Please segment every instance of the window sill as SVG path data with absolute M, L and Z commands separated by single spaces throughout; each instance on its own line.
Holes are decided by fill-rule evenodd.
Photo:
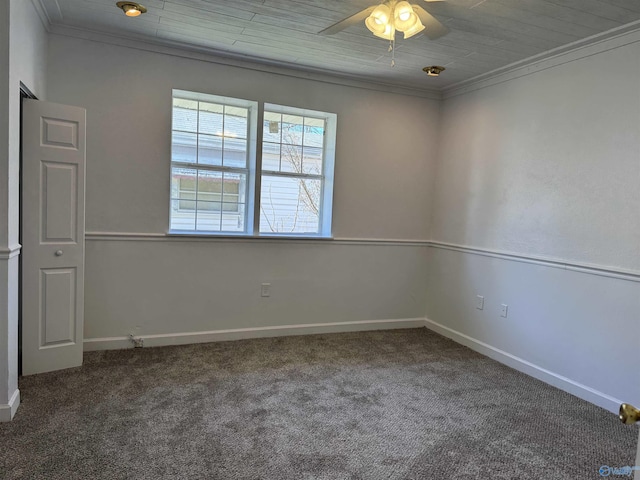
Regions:
M 166 235 L 169 237 L 182 237 L 214 239 L 229 239 L 264 240 L 292 240 L 327 241 L 335 240 L 333 236 L 306 235 L 302 234 L 298 235 L 284 234 L 270 234 L 254 235 L 242 233 L 225 232 L 220 234 L 216 233 L 209 233 L 193 231 L 183 231 L 169 230 Z

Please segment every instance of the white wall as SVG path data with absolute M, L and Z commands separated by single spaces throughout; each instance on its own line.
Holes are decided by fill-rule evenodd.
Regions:
M 492 85 L 445 99 L 443 107 L 441 139 L 434 200 L 432 240 L 445 244 L 472 247 L 460 250 L 432 249 L 428 317 L 461 341 L 479 341 L 571 381 L 562 386 L 589 398 L 589 388 L 597 392 L 593 400 L 612 410 L 618 400 L 640 403 L 640 385 L 637 369 L 640 356 L 640 144 L 640 35 L 639 31 L 553 60 L 555 66 L 498 79 Z M 485 311 L 475 309 L 475 295 L 485 295 Z M 616 272 L 631 274 L 627 280 L 599 275 L 601 270 L 614 276 Z M 508 319 L 500 318 L 498 308 L 501 303 L 509 304 Z M 520 262 L 533 259 L 553 260 L 539 264 Z M 483 256 L 494 251 L 508 255 L 494 258 Z
M 0 245 L 5 248 L 8 246 L 8 224 L 9 187 L 8 184 L 9 178 L 8 174 L 9 162 L 9 113 L 10 87 L 9 70 L 10 54 L 9 50 L 10 44 L 10 29 L 9 25 L 10 15 L 10 4 L 7 2 L 0 2 L 0 179 L 2 183 L 0 193 Z
M 437 188 L 433 213 L 433 238 L 441 241 L 636 271 L 640 271 L 640 104 L 638 85 L 640 75 L 640 44 L 634 43 L 470 93 L 446 99 L 444 108 Z
M 428 153 L 427 147 L 434 145 L 437 139 L 439 105 L 437 101 L 325 83 L 100 43 L 52 35 L 49 62 L 49 92 L 51 100 L 86 107 L 88 116 L 87 205 L 87 231 L 165 233 L 168 227 L 171 96 L 171 88 L 209 93 L 329 112 L 338 113 L 337 155 L 334 194 L 334 236 L 352 238 L 427 239 L 429 235 L 429 217 L 424 213 L 430 209 L 432 170 L 435 156 Z
M 9 132 L 9 179 L 8 190 L 9 200 L 8 245 L 14 245 L 18 243 L 19 231 L 18 217 L 19 205 L 19 135 L 20 101 L 19 90 L 21 81 L 40 99 L 44 101 L 47 70 L 46 58 L 47 46 L 47 33 L 44 28 L 32 2 L 28 0 L 11 0 L 10 25 L 10 56 L 9 115 L 10 119 Z
M 18 335 L 18 292 L 19 184 L 20 101 L 20 81 L 40 98 L 44 98 L 45 92 L 47 39 L 45 30 L 31 1 L 25 0 L 11 0 L 0 5 L 0 137 L 0 369 L 0 421 L 10 420 L 19 402 L 17 379 Z
M 427 246 L 417 243 L 405 245 L 396 240 L 426 241 L 429 236 L 429 214 L 434 156 L 428 153 L 437 140 L 439 101 L 353 87 L 181 57 L 173 50 L 165 54 L 57 35 L 50 36 L 48 94 L 51 101 L 82 106 L 87 109 L 87 220 L 85 338 L 123 337 L 132 332 L 144 336 L 284 325 L 414 318 L 424 316 L 427 262 Z M 338 119 L 333 235 L 337 238 L 363 240 L 355 243 L 322 241 L 300 242 L 261 240 L 244 241 L 167 241 L 151 235 L 164 235 L 168 228 L 171 88 L 202 92 L 337 113 Z M 134 241 L 94 233 L 145 233 Z M 271 282 L 273 295 L 268 299 L 260 298 L 260 283 Z M 371 243 L 370 239 L 384 239 L 392 241 Z
M 112 239 L 87 242 L 85 339 L 106 339 L 101 342 L 91 341 L 87 348 L 125 347 L 128 343 L 109 339 L 133 332 L 145 336 L 151 335 L 168 337 L 172 334 L 244 329 L 256 329 L 253 335 L 265 335 L 264 327 L 281 326 L 280 334 L 329 330 L 294 330 L 286 327 L 332 323 L 350 323 L 349 329 L 394 327 L 393 323 L 365 325 L 352 323 L 376 320 L 423 318 L 425 308 L 424 291 L 427 280 L 426 247 L 394 245 L 374 245 L 354 243 L 258 241 L 208 241 L 150 240 L 137 241 Z M 260 298 L 261 282 L 271 282 L 271 297 Z M 399 326 L 418 326 L 422 322 L 401 322 Z M 201 337 L 206 340 L 224 338 L 218 336 Z
M 640 54 L 637 33 L 547 61 L 543 66 L 509 74 L 489 85 L 447 98 L 442 113 L 437 101 L 333 84 L 185 58 L 173 50 L 164 54 L 53 34 L 49 51 L 48 92 L 50 100 L 83 106 L 88 110 L 86 334 L 91 349 L 125 345 L 129 333 L 155 338 L 155 344 L 194 339 L 195 332 L 421 317 L 427 311 L 429 327 L 612 410 L 618 401 L 640 402 L 636 371 L 640 348 L 638 328 L 640 256 L 639 174 Z M 334 236 L 356 242 L 182 240 L 163 237 L 168 225 L 170 97 L 172 87 L 338 113 Z M 427 249 L 423 243 L 369 242 L 374 239 L 425 241 L 431 238 L 438 246 Z M 259 298 L 259 283 L 272 282 L 272 298 Z M 475 310 L 475 295 L 485 295 L 485 310 Z M 499 317 L 499 304 L 509 304 L 508 319 Z M 438 162 L 431 153 L 439 142 Z

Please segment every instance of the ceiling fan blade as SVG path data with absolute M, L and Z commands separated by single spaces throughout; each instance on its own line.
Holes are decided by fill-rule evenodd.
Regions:
M 427 37 L 432 40 L 436 39 L 445 35 L 449 32 L 449 29 L 428 12 L 418 5 L 412 5 L 415 12 L 418 16 L 425 27 L 424 34 Z
M 317 33 L 323 35 L 332 35 L 341 31 L 362 21 L 368 17 L 378 5 L 374 5 L 340 21 L 330 26 L 325 29 Z

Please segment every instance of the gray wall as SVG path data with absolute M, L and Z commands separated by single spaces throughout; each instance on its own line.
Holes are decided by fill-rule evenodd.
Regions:
M 640 360 L 640 136 L 640 33 L 634 33 L 565 55 L 531 69 L 495 79 L 494 84 L 446 98 L 443 106 L 441 139 L 433 210 L 432 239 L 445 245 L 431 251 L 428 317 L 452 337 L 538 375 L 613 410 L 618 400 L 640 403 L 640 384 L 637 367 Z M 476 294 L 485 296 L 485 310 L 475 309 Z M 502 303 L 509 305 L 508 318 L 500 318 L 499 308 Z
M 56 35 L 50 36 L 48 92 L 51 100 L 88 108 L 86 334 L 94 348 L 120 346 L 128 333 L 163 336 L 162 343 L 195 332 L 421 317 L 427 314 L 429 326 L 505 362 L 612 410 L 618 401 L 640 402 L 636 370 L 640 349 L 638 328 L 640 255 L 639 167 L 640 135 L 639 56 L 638 32 L 557 57 L 452 94 L 441 105 L 435 101 L 202 61 L 166 50 L 165 54 Z M 339 116 L 333 234 L 343 241 L 178 240 L 165 237 L 168 221 L 170 94 L 172 87 L 334 112 Z M 259 298 L 259 283 L 272 282 L 272 298 Z M 485 296 L 485 310 L 475 309 L 476 294 Z M 500 303 L 509 304 L 508 318 L 499 317 Z
M 18 297 L 19 201 L 20 81 L 40 98 L 44 98 L 46 78 L 46 32 L 31 2 L 23 0 L 1 1 L 0 10 L 0 421 L 8 420 L 15 411 L 19 398 L 17 379 Z
M 426 240 L 429 236 L 429 216 L 435 155 L 428 153 L 437 140 L 439 101 L 340 85 L 181 57 L 102 43 L 50 35 L 48 92 L 51 101 L 82 106 L 87 109 L 87 223 L 85 335 L 91 348 L 113 346 L 113 337 L 121 339 L 131 333 L 145 336 L 337 322 L 423 318 L 426 307 L 424 295 L 428 273 Z M 333 235 L 346 241 L 299 241 L 258 239 L 249 241 L 167 239 L 170 161 L 171 88 L 215 94 L 338 113 L 334 198 Z M 260 283 L 270 281 L 272 293 L 269 299 L 260 298 Z M 112 234 L 139 234 L 132 238 Z

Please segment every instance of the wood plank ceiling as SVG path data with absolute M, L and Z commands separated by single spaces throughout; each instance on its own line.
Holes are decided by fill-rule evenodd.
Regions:
M 246 56 L 252 59 L 299 69 L 339 74 L 366 80 L 421 89 L 442 89 L 518 61 L 629 23 L 640 20 L 640 0 L 449 0 L 441 2 L 416 1 L 451 30 L 447 35 L 433 41 L 421 34 L 405 41 L 397 34 L 395 66 L 391 66 L 387 42 L 372 35 L 362 23 L 331 36 L 317 35 L 318 31 L 380 1 L 372 0 L 138 0 L 148 8 L 148 13 L 136 18 L 128 18 L 115 6 L 116 0 L 41 0 L 52 23 L 85 29 L 178 44 L 186 48 L 206 49 L 218 55 Z M 427 65 L 443 65 L 447 70 L 439 78 L 428 77 L 420 70 Z

